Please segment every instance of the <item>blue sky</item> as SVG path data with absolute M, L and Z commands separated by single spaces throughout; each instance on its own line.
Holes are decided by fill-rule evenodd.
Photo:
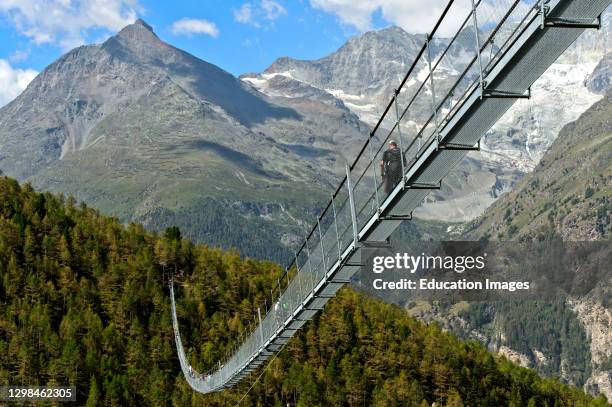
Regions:
M 412 32 L 425 32 L 439 14 L 446 0 L 429 0 L 426 7 L 421 0 L 211 0 L 189 1 L 135 0 L 0 0 L 0 106 L 6 104 L 20 92 L 35 75 L 68 50 L 85 43 L 100 43 L 137 18 L 142 18 L 152 26 L 159 37 L 171 44 L 187 51 L 236 75 L 248 72 L 261 72 L 281 55 L 304 59 L 316 59 L 333 52 L 350 37 L 368 30 L 396 24 Z
M 143 8 L 137 15 L 153 26 L 156 33 L 163 40 L 217 65 L 236 75 L 251 71 L 262 71 L 279 56 L 288 56 L 311 59 L 326 55 L 341 46 L 349 36 L 357 34 L 358 30 L 351 26 L 342 24 L 336 16 L 311 8 L 308 2 L 290 1 L 276 1 L 283 9 L 269 16 L 251 5 L 250 19 L 246 21 L 243 5 L 259 2 L 216 0 L 189 2 L 145 1 L 139 3 Z M 5 14 L 0 23 L 0 58 L 12 61 L 12 67 L 41 70 L 72 46 L 63 47 L 59 38 L 51 43 L 36 44 L 32 39 L 19 33 L 10 19 Z M 173 23 L 182 19 L 205 20 L 217 27 L 216 36 L 201 32 L 173 31 Z M 99 42 L 115 30 L 92 28 L 81 30 L 85 43 Z M 242 22 L 236 20 L 235 14 L 242 17 Z

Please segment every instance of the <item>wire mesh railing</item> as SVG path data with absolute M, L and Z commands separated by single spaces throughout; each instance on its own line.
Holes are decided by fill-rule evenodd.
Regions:
M 247 332 L 246 340 L 207 374 L 195 374 L 184 357 L 180 359 L 190 374 L 190 385 L 212 391 L 221 388 L 236 374 L 242 371 L 285 327 L 319 285 L 324 283 L 329 273 L 354 246 L 356 234 L 375 216 L 388 196 L 389 188 L 385 186 L 380 165 L 390 140 L 395 141 L 405 160 L 401 160 L 402 178 L 431 142 L 440 143 L 439 133 L 475 90 L 485 91 L 484 79 L 498 62 L 524 28 L 538 16 L 541 0 L 451 0 L 447 4 L 431 33 L 424 36 L 422 46 L 367 139 L 336 190 L 311 229 L 268 301 L 257 309 L 254 328 Z M 176 311 L 173 306 L 173 311 L 176 324 Z

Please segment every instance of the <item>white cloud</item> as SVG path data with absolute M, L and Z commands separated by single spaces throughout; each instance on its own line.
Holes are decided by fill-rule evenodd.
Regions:
M 66 50 L 85 43 L 84 37 L 89 29 L 105 29 L 115 32 L 134 21 L 142 10 L 137 0 L 0 0 L 0 12 L 16 29 L 20 34 L 29 38 L 36 44 L 42 44 L 47 43 L 57 45 Z
M 21 62 L 27 60 L 30 54 L 30 50 L 29 49 L 27 50 L 17 50 L 13 52 L 14 53 L 9 56 L 9 60 L 12 64 L 13 63 Z
M 431 30 L 448 2 L 448 0 L 430 0 L 426 2 L 422 0 L 310 0 L 312 7 L 337 16 L 343 24 L 352 26 L 361 31 L 365 31 L 372 28 L 372 15 L 380 11 L 382 18 L 391 23 L 395 24 L 412 33 L 425 33 Z M 467 16 L 471 9 L 471 1 L 463 0 L 454 2 L 444 23 L 440 28 L 437 34 L 444 35 L 451 35 L 455 33 L 460 24 Z
M 234 13 L 233 11 L 235 21 L 242 23 L 251 23 L 252 21 L 253 16 L 252 5 L 249 3 L 244 3 L 238 10 L 234 10 Z
M 11 101 L 21 93 L 34 78 L 38 73 L 37 71 L 30 69 L 14 69 L 5 59 L 0 59 L 0 107 L 3 106 Z
M 196 34 L 203 34 L 208 35 L 215 38 L 219 36 L 219 31 L 216 25 L 209 21 L 202 19 L 198 19 L 184 18 L 174 22 L 172 26 L 172 32 L 176 35 L 183 35 L 190 36 Z
M 245 3 L 238 9 L 233 12 L 235 21 L 245 24 L 249 24 L 255 27 L 260 28 L 262 25 L 262 20 L 269 22 L 271 22 L 287 14 L 286 9 L 279 3 L 273 0 L 262 0 L 258 2 L 249 2 Z
M 312 7 L 336 15 L 344 24 L 352 26 L 362 31 L 367 30 L 371 28 L 371 19 L 372 15 L 380 6 L 379 1 L 343 0 L 310 0 Z
M 286 10 L 278 3 L 272 0 L 262 0 L 260 5 L 262 10 L 265 12 L 265 18 L 269 20 L 274 20 L 282 16 L 287 14 Z

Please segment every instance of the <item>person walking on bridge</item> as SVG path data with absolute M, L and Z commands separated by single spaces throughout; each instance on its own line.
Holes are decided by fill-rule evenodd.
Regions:
M 390 140 L 388 144 L 388 149 L 383 154 L 382 160 L 380 162 L 381 172 L 384 185 L 385 194 L 389 194 L 402 178 L 402 164 L 400 160 L 403 160 L 405 167 L 406 165 L 406 159 L 404 155 L 400 150 L 394 140 Z

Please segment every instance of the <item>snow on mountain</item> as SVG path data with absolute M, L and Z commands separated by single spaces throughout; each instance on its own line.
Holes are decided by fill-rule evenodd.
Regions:
M 606 77 L 607 65 L 601 66 L 608 48 L 607 43 L 610 37 L 610 12 L 603 17 L 604 27 L 600 30 L 586 31 L 565 53 L 533 86 L 531 100 L 519 100 L 486 135 L 481 145 L 482 152 L 471 152 L 461 165 L 452 172 L 441 191 L 431 195 L 414 213 L 423 218 L 453 221 L 465 221 L 480 215 L 500 194 L 511 189 L 524 174 L 532 171 L 564 125 L 575 120 L 589 107 L 600 99 L 609 81 Z M 309 92 L 313 97 L 316 89 L 318 98 L 332 98 L 353 112 L 364 122 L 372 126 L 378 121 L 383 109 L 422 45 L 424 35 L 409 34 L 396 26 L 384 29 L 372 31 L 351 39 L 337 51 L 321 59 L 312 61 L 297 60 L 286 57 L 277 59 L 264 73 L 243 75 L 242 79 L 263 93 L 286 98 L 300 97 Z M 436 80 L 450 79 L 458 74 L 456 67 L 464 66 L 466 60 L 471 54 L 469 32 L 459 35 L 459 45 Z M 408 88 L 422 82 L 428 74 L 428 69 L 423 67 L 405 84 Z M 434 54 L 440 51 L 448 40 L 439 40 L 431 45 Z M 425 110 L 429 106 L 414 106 L 417 111 Z

